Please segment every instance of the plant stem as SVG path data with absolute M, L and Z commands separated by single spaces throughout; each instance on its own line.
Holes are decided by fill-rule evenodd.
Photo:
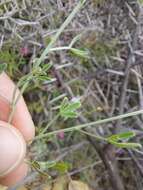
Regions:
M 80 0 L 77 5 L 73 10 L 71 13 L 64 22 L 55 35 L 52 39 L 51 41 L 43 52 L 40 57 L 35 64 L 35 68 L 38 68 L 40 66 L 41 62 L 45 59 L 47 54 L 52 51 L 53 50 L 51 50 L 53 46 L 56 42 L 59 37 L 64 30 L 70 23 L 76 14 L 80 9 L 86 1 L 87 0 Z M 24 84 L 21 91 L 16 98 L 16 92 L 19 86 L 19 85 L 16 86 L 14 91 L 13 94 L 12 102 L 11 104 L 12 110 L 9 116 L 8 122 L 11 123 L 14 113 L 15 113 L 16 105 L 20 97 L 23 93 L 29 84 L 30 80 L 27 80 L 26 84 Z M 34 76 L 33 75 L 34 70 L 32 71 L 27 75 L 28 79 L 32 79 L 30 78 Z M 23 78 L 22 77 L 18 84 L 21 84 Z M 69 48 L 66 47 L 67 51 Z M 55 50 L 54 48 L 53 51 Z
M 96 140 L 103 141 L 107 141 L 107 139 L 101 136 L 94 134 L 88 132 L 83 130 L 79 130 L 77 131 L 81 132 L 86 135 L 96 138 Z
M 43 135 L 52 124 L 57 120 L 60 115 L 61 114 L 57 114 L 47 125 L 40 133 L 39 135 Z
M 75 7 L 71 13 L 64 22 L 59 29 L 55 35 L 52 39 L 51 41 L 43 52 L 40 57 L 37 61 L 36 66 L 39 66 L 40 65 L 43 60 L 44 62 L 44 60 L 46 56 L 50 51 L 53 46 L 56 42 L 59 37 L 64 30 L 69 24 L 71 22 L 75 15 L 81 8 L 86 1 L 87 0 L 80 0 L 76 7 Z
M 121 119 L 127 118 L 130 117 L 137 115 L 139 115 L 143 114 L 143 110 L 139 110 L 137 111 L 136 111 L 129 113 L 124 114 L 112 117 L 100 120 L 95 121 L 88 123 L 75 126 L 67 128 L 54 131 L 50 132 L 46 134 L 41 135 L 36 137 L 35 137 L 34 141 L 35 140 L 47 137 L 51 135 L 53 135 L 57 134 L 61 132 L 69 132 L 82 129 L 88 127 L 90 127 L 96 125 L 103 124 L 114 121 Z
M 8 123 L 11 123 L 16 109 L 16 106 L 19 100 L 23 93 L 26 89 L 28 87 L 29 83 L 32 78 L 32 75 L 30 75 L 28 79 L 23 86 L 20 92 L 18 91 L 18 95 L 16 95 L 16 91 L 18 90 L 19 83 L 20 85 L 21 79 L 19 82 L 16 86 L 13 93 L 12 104 L 12 109 L 9 116 L 8 121 Z

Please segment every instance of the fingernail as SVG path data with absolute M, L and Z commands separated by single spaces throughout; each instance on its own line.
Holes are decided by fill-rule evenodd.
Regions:
M 18 167 L 19 165 L 23 160 L 25 156 L 26 152 L 26 144 L 23 137 L 20 133 L 19 131 L 9 124 L 0 121 L 0 177 L 6 176 L 8 174 Z

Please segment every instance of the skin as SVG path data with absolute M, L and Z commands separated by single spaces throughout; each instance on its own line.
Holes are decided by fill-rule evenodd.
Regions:
M 4 175 L 0 173 L 0 184 L 8 186 L 11 186 L 23 179 L 26 175 L 28 171 L 28 167 L 24 161 L 26 152 L 26 142 L 30 141 L 34 138 L 35 132 L 35 130 L 34 125 L 26 105 L 22 96 L 20 98 L 17 104 L 16 109 L 14 113 L 11 125 L 8 124 L 8 121 L 9 115 L 11 111 L 10 104 L 12 101 L 13 92 L 15 88 L 14 84 L 7 75 L 7 74 L 3 72 L 0 76 L 0 139 L 2 139 L 0 142 L 0 155 L 2 155 L 0 158 L 0 172 L 5 171 Z M 18 96 L 19 92 L 17 89 L 17 94 Z

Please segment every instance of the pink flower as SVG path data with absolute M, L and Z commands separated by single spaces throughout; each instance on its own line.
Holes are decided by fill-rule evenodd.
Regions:
M 23 47 L 20 49 L 20 53 L 23 57 L 28 55 L 29 53 L 29 49 L 27 47 Z
M 59 132 L 57 135 L 60 140 L 63 140 L 64 138 L 64 134 L 65 136 L 64 132 Z

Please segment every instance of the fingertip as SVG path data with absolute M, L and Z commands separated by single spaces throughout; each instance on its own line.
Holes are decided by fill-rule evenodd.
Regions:
M 9 187 L 14 185 L 19 182 L 23 180 L 26 176 L 28 172 L 28 165 L 25 163 L 23 163 L 19 166 L 13 171 L 6 176 L 2 178 L 0 178 L 0 184 L 4 185 L 5 186 L 9 186 Z
M 19 101 L 18 105 L 17 103 L 17 108 L 14 115 L 12 122 L 12 123 L 16 128 L 20 130 L 20 131 L 23 135 L 25 140 L 28 141 L 34 140 L 33 139 L 35 135 L 35 127 L 30 114 L 26 106 L 25 102 L 21 100 L 21 102 Z
M 5 176 L 11 172 L 17 167 L 19 166 L 25 157 L 26 153 L 26 145 L 25 141 L 23 137 L 18 130 L 11 125 L 5 122 L 1 121 L 0 122 L 0 177 L 1 177 Z
M 28 110 L 24 100 L 22 96 L 21 96 L 17 103 L 14 115 L 13 116 L 12 123 L 23 135 L 26 141 L 30 141 L 34 138 L 35 134 L 35 129 L 34 124 L 32 120 L 31 116 Z M 0 119 L 6 121 L 8 121 L 9 115 L 11 111 L 10 105 L 12 101 L 13 93 L 15 89 L 15 85 L 14 84 L 6 74 L 6 73 L 3 72 L 0 76 L 0 109 L 3 110 L 1 114 L 0 112 Z M 19 94 L 19 90 L 17 90 L 16 96 Z

